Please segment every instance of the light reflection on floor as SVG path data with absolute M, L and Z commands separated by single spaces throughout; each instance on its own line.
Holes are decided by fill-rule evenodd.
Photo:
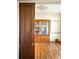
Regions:
M 61 48 L 60 44 L 56 43 L 35 43 L 35 59 L 61 59 Z

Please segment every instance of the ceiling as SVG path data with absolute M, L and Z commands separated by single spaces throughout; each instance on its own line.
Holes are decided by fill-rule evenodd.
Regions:
M 48 4 L 54 3 L 53 4 L 57 3 L 61 3 L 61 0 L 19 0 L 17 1 L 28 2 L 33 2 L 38 3 L 42 3 L 45 4 L 43 3 Z
M 35 0 L 37 4 L 38 3 L 42 3 L 49 4 L 55 3 L 53 4 L 57 3 L 61 3 L 61 0 Z
M 40 4 L 36 4 L 35 7 L 35 14 L 52 14 L 61 13 L 61 4 L 41 4 L 46 8 L 43 9 L 36 8 L 41 5 Z

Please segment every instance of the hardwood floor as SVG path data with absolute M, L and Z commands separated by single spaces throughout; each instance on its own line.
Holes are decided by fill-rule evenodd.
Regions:
M 60 44 L 56 43 L 35 43 L 35 59 L 61 59 L 61 48 Z

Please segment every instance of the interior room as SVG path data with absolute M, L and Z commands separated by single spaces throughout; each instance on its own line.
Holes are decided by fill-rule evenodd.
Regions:
M 50 40 L 48 41 L 55 41 L 56 39 L 60 40 L 61 38 L 61 9 L 60 4 L 49 4 L 43 3 L 45 4 L 41 3 L 43 4 L 39 3 L 41 4 L 38 3 L 36 4 L 35 5 L 35 20 L 41 20 L 39 21 L 45 20 L 43 21 L 47 20 L 48 25 L 47 26 L 47 30 L 46 28 L 47 32 L 46 35 L 49 35 Z M 43 25 L 38 25 L 41 26 Z
M 19 22 L 20 21 L 19 27 L 20 27 L 19 46 L 19 59 L 28 59 L 26 58 L 31 59 L 61 59 L 61 1 L 59 0 L 48 0 L 50 1 L 46 0 L 29 0 L 31 1 L 27 0 L 29 1 L 24 0 L 20 0 L 18 1 L 19 3 L 19 15 L 20 13 L 19 20 L 20 18 Z
M 55 3 L 57 4 L 47 3 L 36 3 L 35 6 L 35 22 L 34 26 L 36 27 L 34 27 L 35 33 L 35 44 L 36 42 L 35 47 L 35 59 L 40 59 L 38 58 L 43 59 L 60 59 L 60 51 L 61 37 L 61 8 L 60 4 Z

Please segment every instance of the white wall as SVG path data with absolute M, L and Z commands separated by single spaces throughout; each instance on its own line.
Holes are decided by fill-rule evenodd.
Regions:
M 61 29 L 61 23 L 60 22 L 61 18 L 59 17 L 61 17 L 59 13 L 57 14 L 47 14 L 43 13 L 41 14 L 37 14 L 35 15 L 35 19 L 49 19 L 50 21 L 50 41 L 55 41 L 55 39 L 61 39 L 61 33 L 60 35 Z
M 51 23 L 50 28 L 50 41 L 55 41 L 55 39 L 61 39 L 61 33 L 60 35 L 61 30 L 61 26 L 60 19 L 61 21 L 60 16 L 61 15 L 53 15 L 53 17 L 51 19 L 50 25 Z

